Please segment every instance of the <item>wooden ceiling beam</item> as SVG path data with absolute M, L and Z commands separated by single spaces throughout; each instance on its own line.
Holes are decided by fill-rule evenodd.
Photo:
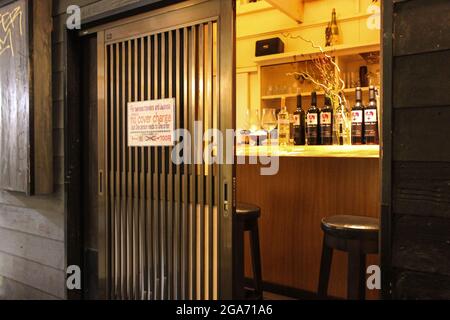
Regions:
M 304 0 L 266 0 L 266 2 L 267 2 L 294 20 L 298 23 L 302 23 L 304 18 Z

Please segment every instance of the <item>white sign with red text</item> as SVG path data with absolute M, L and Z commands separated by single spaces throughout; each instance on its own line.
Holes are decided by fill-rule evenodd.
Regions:
M 174 146 L 175 140 L 174 132 L 175 128 L 175 98 L 170 99 L 154 100 L 128 103 L 128 147 L 144 147 L 167 146 Z

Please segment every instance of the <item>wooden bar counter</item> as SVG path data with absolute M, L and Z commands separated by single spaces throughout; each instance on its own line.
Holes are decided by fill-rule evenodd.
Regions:
M 248 164 L 248 156 L 254 156 L 261 152 L 279 156 L 279 173 L 273 176 L 264 176 L 260 174 L 261 165 L 239 164 L 237 171 L 237 201 L 252 203 L 261 207 L 262 211 L 260 222 L 260 239 L 262 256 L 263 282 L 297 290 L 298 293 L 317 293 L 322 245 L 321 218 L 338 214 L 379 217 L 380 199 L 380 155 L 379 148 L 374 146 L 336 146 L 332 147 L 290 147 L 284 149 L 261 147 L 238 147 L 237 153 L 241 161 L 245 158 Z M 333 297 L 346 298 L 347 260 L 346 253 L 335 252 L 330 280 L 329 295 Z M 247 276 L 251 275 L 250 263 L 247 242 L 246 247 L 246 268 Z M 378 264 L 378 257 L 369 256 L 367 265 Z M 368 299 L 378 299 L 379 292 L 367 292 Z

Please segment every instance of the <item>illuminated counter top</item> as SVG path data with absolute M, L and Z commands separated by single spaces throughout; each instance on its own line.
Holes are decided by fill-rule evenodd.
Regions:
M 247 156 L 269 156 L 315 158 L 369 158 L 376 159 L 380 158 L 380 146 L 290 146 L 281 148 L 277 146 L 267 147 L 269 146 L 238 146 L 236 153 L 238 157 Z

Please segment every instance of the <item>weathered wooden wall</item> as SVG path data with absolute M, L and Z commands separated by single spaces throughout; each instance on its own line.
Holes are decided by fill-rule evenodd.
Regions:
M 450 22 L 449 18 L 450 4 L 449 0 L 411 0 L 407 1 L 393 1 L 394 32 L 393 41 L 392 136 L 392 237 L 393 297 L 404 299 L 450 298 L 450 148 L 448 140 L 450 136 Z
M 35 136 L 40 145 L 44 142 L 44 147 L 36 150 L 44 161 L 35 163 L 43 179 L 38 179 L 42 183 L 36 186 L 37 191 L 45 193 L 50 192 L 50 196 L 38 196 L 28 197 L 21 193 L 0 192 L 0 299 L 60 299 L 65 297 L 64 286 L 64 232 L 63 179 L 62 168 L 63 147 L 60 143 L 62 134 L 58 131 L 58 121 L 55 121 L 54 131 L 55 143 L 54 153 L 52 150 L 52 134 Z M 39 55 L 34 61 L 40 72 L 36 80 L 35 88 L 39 95 L 35 102 L 35 110 L 38 114 L 36 128 L 45 129 L 51 122 L 52 115 L 48 112 L 51 108 L 48 103 L 50 89 L 46 80 L 49 76 L 50 68 L 48 49 L 50 42 L 47 38 L 52 26 L 50 17 L 51 13 L 51 0 L 40 1 L 34 7 L 36 11 L 40 11 L 39 18 L 34 20 L 34 24 L 39 26 L 36 30 L 36 41 L 33 45 Z M 49 152 L 54 157 L 56 166 L 54 171 L 51 166 L 52 161 L 45 161 Z M 55 110 L 54 119 L 58 119 L 60 110 Z M 0 6 L 11 1 L 2 0 Z M 54 179 L 48 184 L 45 180 L 49 178 Z M 48 9 L 49 15 L 44 12 Z
M 111 1 L 107 0 L 53 0 L 52 64 L 53 100 L 53 109 L 52 113 L 53 129 L 54 191 L 52 195 L 44 196 L 27 197 L 21 194 L 5 192 L 0 192 L 0 299 L 66 299 L 65 282 L 65 270 L 67 263 L 65 210 L 66 200 L 64 194 L 64 187 L 66 182 L 64 165 L 65 151 L 64 109 L 66 105 L 65 96 L 65 32 L 66 10 L 69 5 L 76 4 L 82 8 L 83 21 L 105 14 L 126 8 L 159 2 L 155 0 L 140 1 L 134 0 Z M 12 1 L 10 0 L 0 0 L 0 6 Z

